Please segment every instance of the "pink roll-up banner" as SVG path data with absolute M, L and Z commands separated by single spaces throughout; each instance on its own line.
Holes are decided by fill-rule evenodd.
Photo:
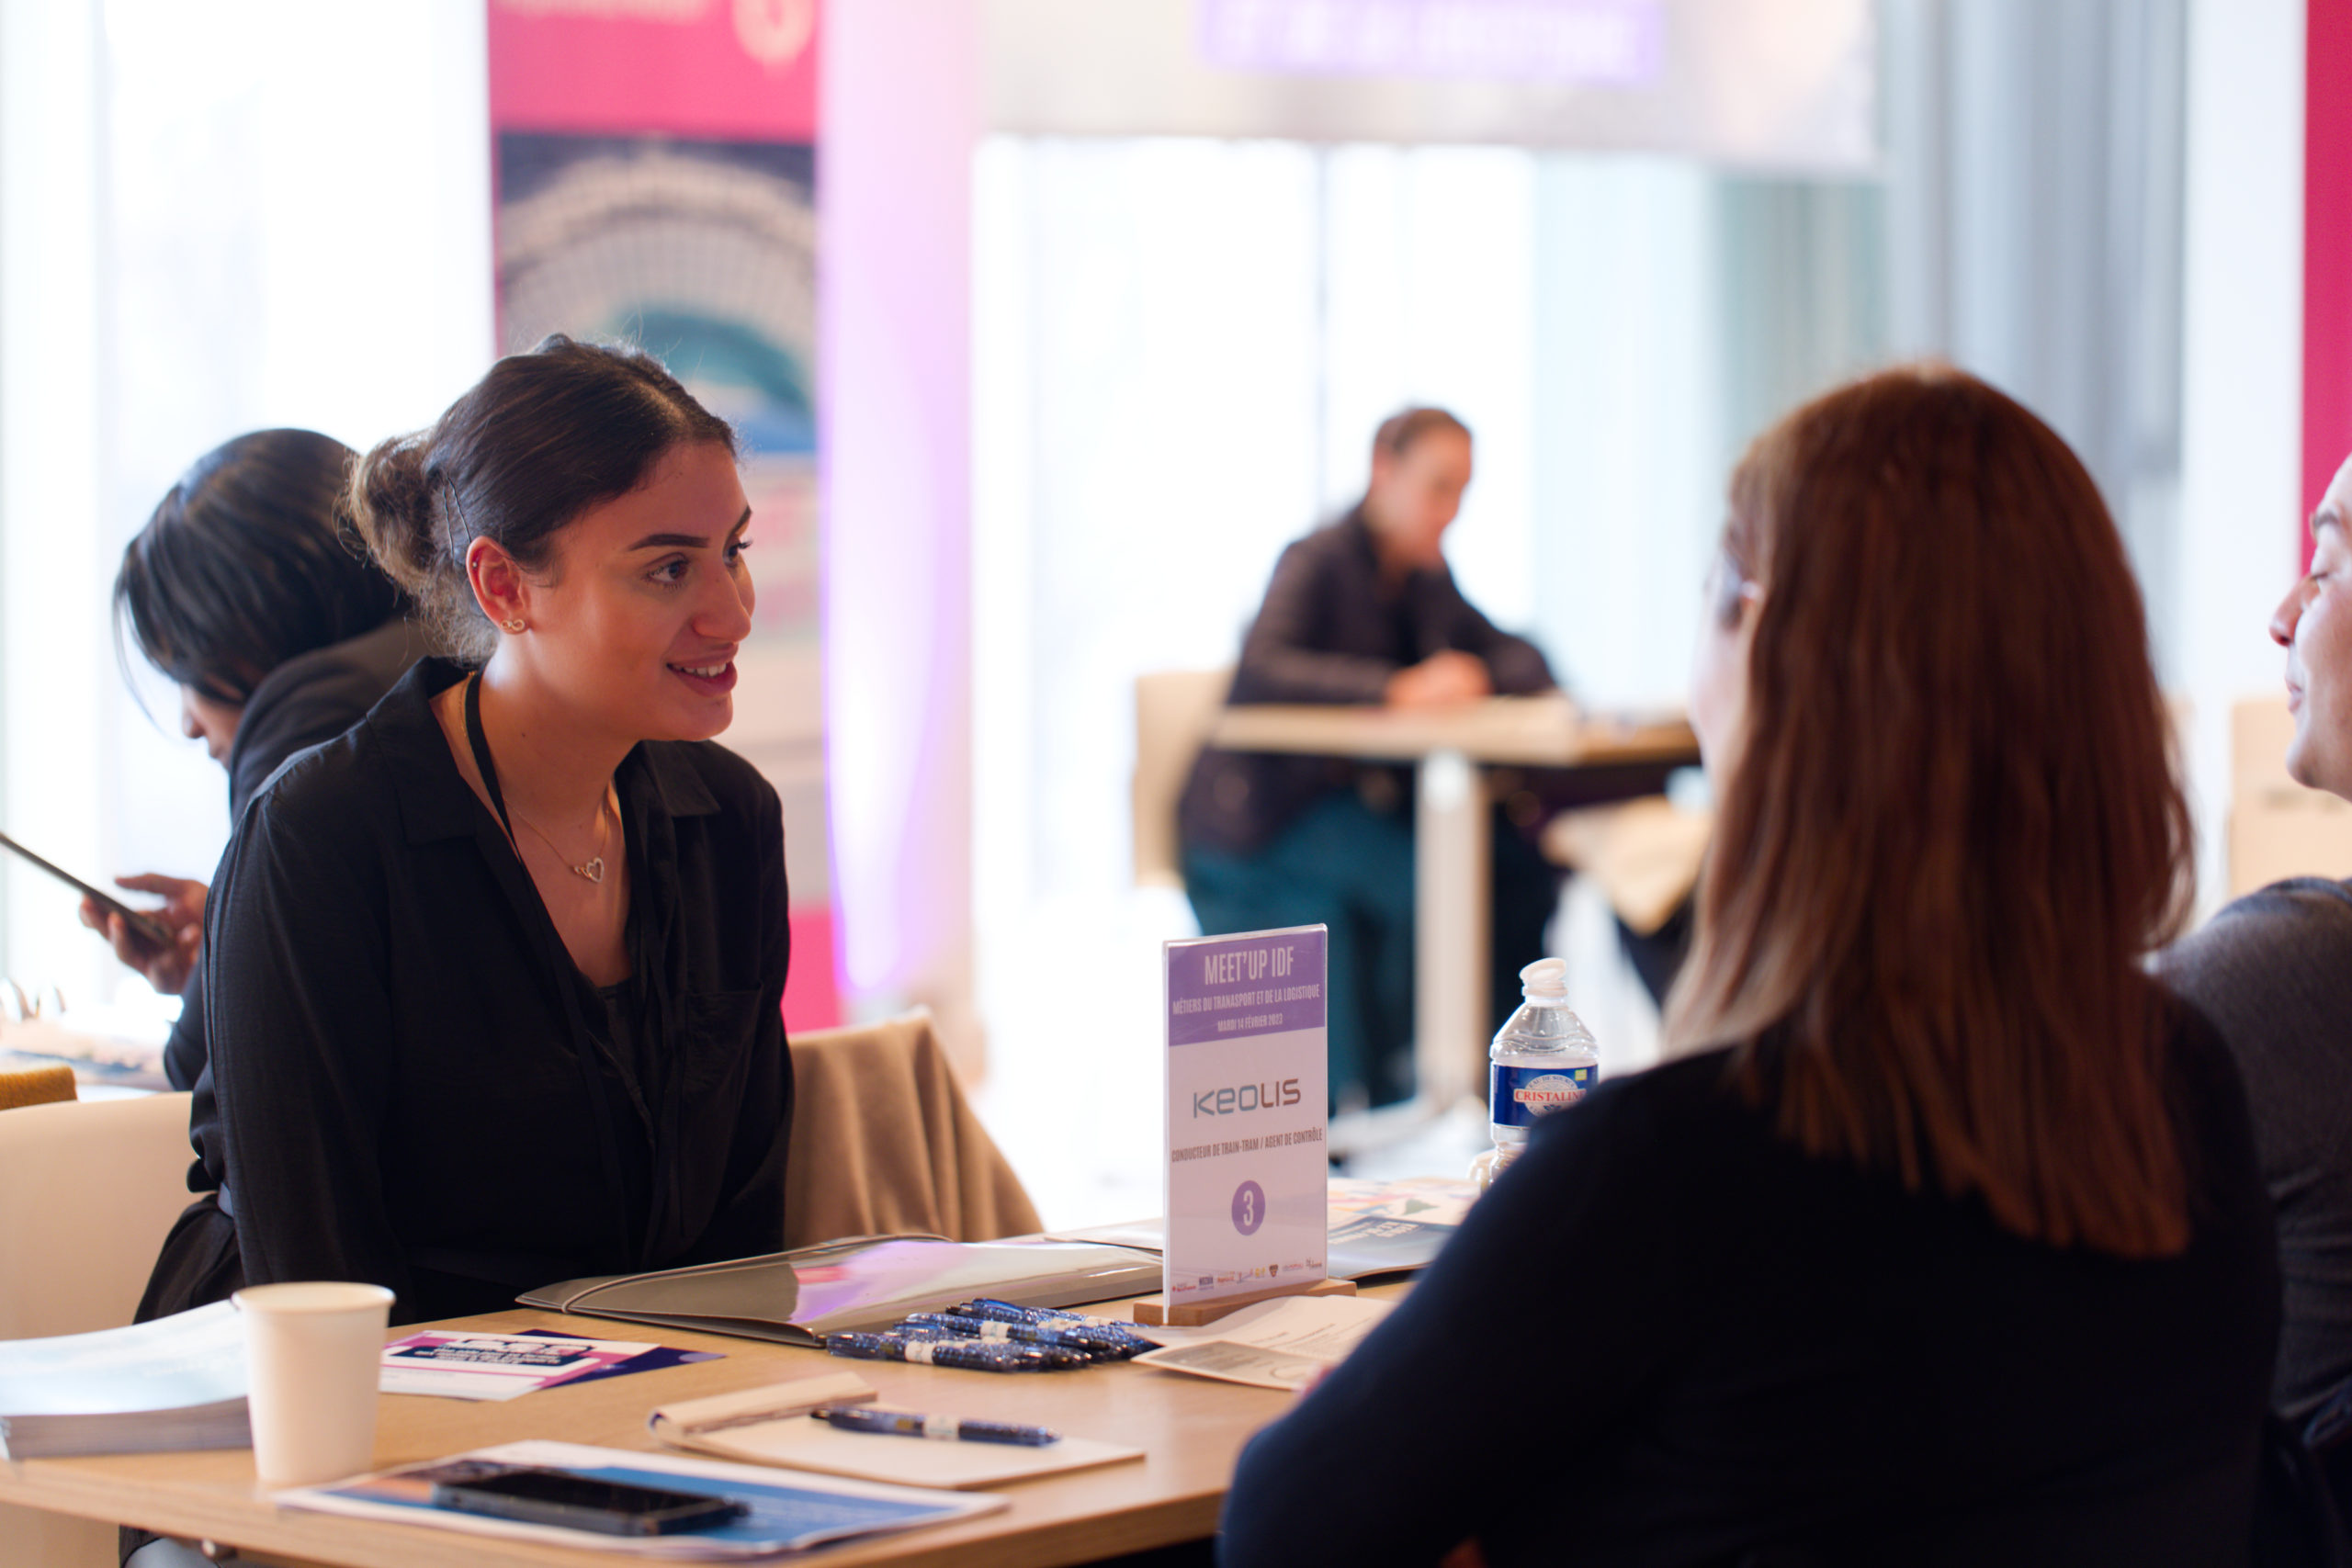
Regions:
M 819 0 L 487 0 L 500 352 L 522 350 L 550 333 L 630 344 L 654 354 L 739 434 L 752 518 L 755 626 L 740 656 L 735 723 L 721 740 L 759 767 L 783 797 L 795 942 L 784 1011 L 795 1029 L 839 1022 L 825 773 L 817 350 Z

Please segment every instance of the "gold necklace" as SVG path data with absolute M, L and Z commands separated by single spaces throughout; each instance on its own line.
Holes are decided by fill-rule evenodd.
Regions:
M 561 847 L 533 821 L 510 808 L 510 815 L 538 836 L 557 855 L 571 873 L 594 884 L 601 884 L 606 871 L 602 852 L 605 836 L 605 828 L 607 805 L 611 804 L 614 815 L 618 816 L 612 784 L 608 782 L 606 791 L 600 798 L 595 820 L 599 852 L 582 863 L 570 863 Z

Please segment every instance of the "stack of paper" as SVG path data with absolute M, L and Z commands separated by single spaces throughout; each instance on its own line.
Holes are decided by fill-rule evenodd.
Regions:
M 0 1342 L 0 1457 L 15 1460 L 50 1455 L 249 1447 L 243 1327 L 232 1304 L 221 1303 L 150 1323 L 85 1335 Z
M 1163 1348 L 1136 1358 L 1136 1363 L 1227 1382 L 1295 1391 L 1305 1387 L 1328 1368 L 1345 1359 L 1390 1310 L 1390 1303 L 1358 1297 L 1291 1297 L 1255 1303 L 1201 1329 L 1146 1327 L 1138 1331 L 1162 1343 Z

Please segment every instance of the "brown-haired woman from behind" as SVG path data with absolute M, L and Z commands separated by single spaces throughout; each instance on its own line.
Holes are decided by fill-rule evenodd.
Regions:
M 1673 1059 L 1548 1120 L 1412 1294 L 1324 1383 L 1245 1451 L 1225 1520 L 1225 1561 L 1433 1560 L 1471 1540 L 1491 1563 L 2221 1563 L 2245 1561 L 2278 1299 L 2274 1247 L 2236 1076 L 2207 1023 L 2145 979 L 2138 960 L 2179 923 L 2188 835 L 2137 593 L 2120 541 L 2086 471 L 2047 425 L 1981 380 L 1932 367 L 1882 373 L 1802 407 L 1760 438 L 1739 467 L 1704 621 L 1692 708 L 1720 810 L 1693 951 L 1668 1014 Z

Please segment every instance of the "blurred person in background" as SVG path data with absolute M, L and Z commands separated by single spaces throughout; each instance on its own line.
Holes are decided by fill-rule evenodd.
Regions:
M 1387 1105 L 1414 1094 L 1414 775 L 1409 768 L 1336 758 L 1229 751 L 1210 745 L 1194 763 L 1180 807 L 1186 891 L 1205 934 L 1326 923 L 1331 931 L 1329 1023 L 1334 1108 Z M 1349 514 L 1286 547 L 1243 645 L 1227 703 L 1322 703 L 1385 707 L 1464 707 L 1492 696 L 1529 696 L 1555 687 L 1537 644 L 1498 629 L 1463 596 L 1444 558 L 1444 538 L 1470 486 L 1471 431 L 1443 409 L 1408 409 L 1384 423 L 1371 441 L 1371 482 Z M 1562 874 L 1535 846 L 1550 810 L 1663 791 L 1668 770 L 1644 764 L 1564 773 L 1523 770 L 1496 780 L 1488 1008 L 1496 1028 L 1520 1005 L 1520 970 L 1543 955 L 1543 931 L 1557 906 Z M 1685 927 L 1677 923 L 1656 939 L 1620 933 L 1645 983 L 1661 996 L 1680 956 Z
M 1179 806 L 1187 892 L 1205 935 L 1325 922 L 1329 927 L 1328 1016 L 1330 1096 L 1340 1110 L 1394 1103 L 1412 1095 L 1415 873 L 1411 771 L 1336 758 L 1232 751 L 1209 747 L 1197 759 Z M 1499 631 L 1457 588 L 1442 548 L 1473 475 L 1473 436 L 1461 421 L 1440 408 L 1402 411 L 1378 427 L 1365 496 L 1343 516 L 1285 548 L 1239 655 L 1227 703 L 1365 705 L 1417 709 L 1460 707 L 1493 695 L 1549 692 L 1556 684 L 1543 655 L 1529 640 Z M 1519 1003 L 1518 970 L 1543 954 L 1544 930 L 1558 898 L 1559 874 L 1543 860 L 1526 829 L 1499 815 L 1493 833 L 1492 1014 L 1498 1026 Z
M 180 689 L 182 730 L 228 773 L 232 828 L 258 787 L 292 754 L 339 735 L 366 714 L 426 648 L 408 622 L 409 601 L 345 528 L 339 503 L 354 453 L 329 436 L 300 429 L 271 429 L 239 435 L 201 457 L 180 477 L 126 549 L 113 592 L 117 634 Z M 198 975 L 207 882 L 147 874 L 117 878 L 125 889 L 163 898 L 155 916 L 175 933 L 170 945 L 152 944 L 120 918 L 85 899 L 80 916 L 160 993 L 182 997 L 182 1010 L 164 1054 L 165 1074 L 175 1089 L 192 1089 L 208 1058 L 206 1018 Z
M 1802 407 L 1759 438 L 1736 469 L 1694 674 L 1691 712 L 1719 806 L 1690 954 L 1668 1012 L 1668 1064 L 1611 1081 L 1546 1119 L 1406 1299 L 1325 1380 L 1244 1450 L 1222 1522 L 1221 1560 L 1233 1565 L 1321 1561 L 1589 1564 L 2208 1565 L 2248 1561 L 2278 1309 L 2278 1254 L 2238 1073 L 2212 1027 L 2142 968 L 2186 912 L 2190 833 L 2139 595 L 2120 536 L 2082 463 L 2041 420 L 1981 380 L 1930 367 L 1874 376 Z

